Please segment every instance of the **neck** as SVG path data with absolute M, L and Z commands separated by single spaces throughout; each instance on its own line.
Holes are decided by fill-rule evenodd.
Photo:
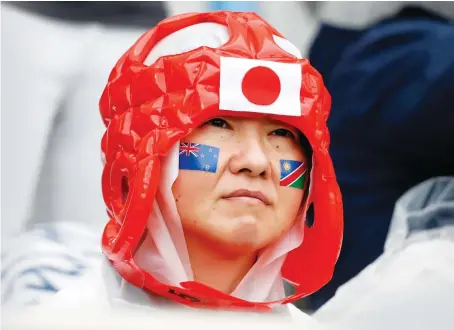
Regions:
M 229 255 L 220 250 L 213 248 L 214 244 L 210 244 L 190 235 L 185 234 L 186 241 L 188 252 L 195 281 L 200 282 L 220 291 L 228 294 L 232 293 L 256 261 L 256 254 L 236 256 Z

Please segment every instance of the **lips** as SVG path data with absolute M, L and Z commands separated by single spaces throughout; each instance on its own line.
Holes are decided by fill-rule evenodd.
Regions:
M 261 201 L 262 202 L 267 205 L 271 204 L 270 200 L 261 192 L 259 191 L 252 191 L 245 189 L 239 189 L 223 197 L 223 198 L 228 199 L 239 198 L 243 197 L 244 198 L 254 198 Z

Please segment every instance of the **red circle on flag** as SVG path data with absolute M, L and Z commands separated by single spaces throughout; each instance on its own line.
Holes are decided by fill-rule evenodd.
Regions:
M 279 77 L 272 69 L 262 66 L 258 66 L 250 69 L 244 76 L 242 82 L 242 91 L 246 98 L 252 103 L 259 105 L 268 106 L 275 102 L 279 96 L 281 89 L 281 85 Z

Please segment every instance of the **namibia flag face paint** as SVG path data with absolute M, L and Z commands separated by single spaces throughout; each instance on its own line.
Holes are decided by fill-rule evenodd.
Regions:
M 280 179 L 280 186 L 284 186 L 296 188 L 303 189 L 306 180 L 307 170 L 307 166 L 305 162 L 301 162 L 292 160 L 280 160 L 280 168 L 281 172 Z

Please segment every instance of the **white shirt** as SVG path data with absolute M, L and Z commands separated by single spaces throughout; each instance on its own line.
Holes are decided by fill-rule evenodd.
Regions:
M 262 330 L 267 328 L 274 329 L 278 328 L 318 329 L 318 324 L 309 316 L 290 304 L 279 306 L 269 313 L 210 311 L 188 307 L 164 298 L 150 295 L 123 280 L 107 260 L 103 260 L 100 264 L 72 285 L 45 300 L 38 306 L 29 309 L 27 316 L 22 317 L 24 312 L 20 310 L 20 318 L 15 310 L 8 311 L 7 316 L 4 322 L 12 328 L 37 330 L 42 329 L 58 329 L 62 326 L 66 329 L 75 329 L 82 326 L 89 328 L 106 328 L 110 330 L 121 329 L 134 323 L 134 329 L 149 329 L 148 325 L 158 330 L 160 326 L 166 329 L 173 326 L 180 328 L 190 323 L 199 329 L 203 328 L 224 327 L 231 329 L 236 326 L 258 327 Z
M 354 278 L 339 288 L 334 297 L 318 310 L 314 315 L 317 320 L 336 329 L 360 330 L 364 329 L 373 330 L 399 330 L 403 329 L 422 330 L 450 330 L 454 328 L 454 177 L 444 177 L 429 180 L 411 189 L 398 200 L 383 254 Z

